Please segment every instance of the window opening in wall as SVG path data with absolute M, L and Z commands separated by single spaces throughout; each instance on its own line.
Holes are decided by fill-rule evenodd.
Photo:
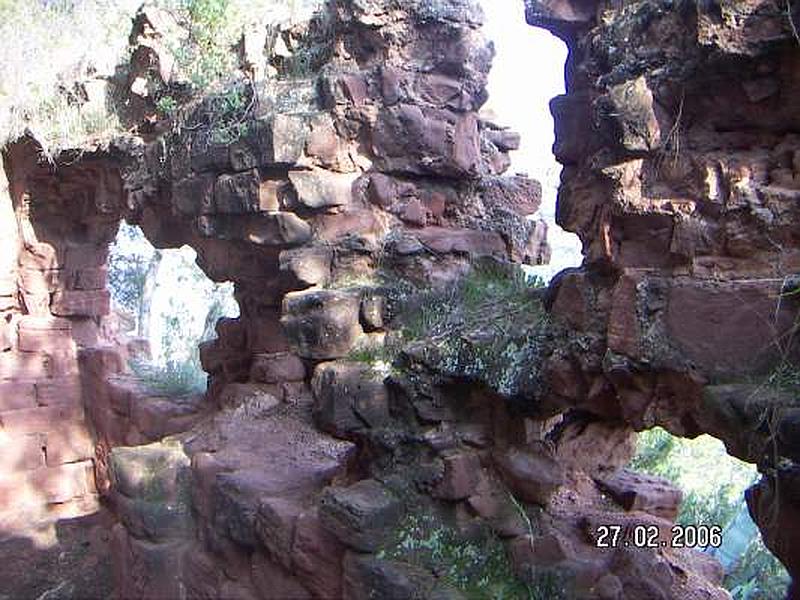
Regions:
M 635 471 L 665 478 L 682 490 L 683 497 L 675 524 L 687 526 L 719 526 L 722 530 L 722 543 L 717 547 L 707 547 L 704 551 L 718 559 L 725 570 L 724 587 L 729 590 L 735 600 L 764 600 L 783 597 L 790 579 L 783 566 L 764 545 L 757 527 L 750 517 L 744 497 L 744 491 L 758 479 L 756 467 L 729 455 L 722 442 L 708 435 L 703 435 L 693 440 L 673 436 L 665 430 L 657 427 L 639 434 L 637 452 L 629 467 Z
M 198 347 L 199 343 L 216 337 L 215 326 L 221 317 L 237 317 L 239 313 L 231 282 L 217 283 L 210 281 L 196 263 L 196 252 L 187 246 L 176 249 L 157 250 L 149 243 L 138 227 L 123 224 L 112 247 L 109 269 L 109 282 L 120 333 L 147 341 L 140 356 L 132 357 L 130 366 L 134 373 L 156 391 L 171 395 L 201 392 L 206 389 L 206 375 L 200 364 Z
M 554 130 L 553 118 L 549 109 L 549 100 L 565 92 L 564 69 L 568 49 L 563 41 L 546 31 L 526 24 L 524 2 L 493 2 L 484 0 L 482 4 L 486 15 L 485 33 L 494 44 L 496 52 L 488 82 L 489 100 L 481 111 L 494 122 L 509 127 L 521 135 L 520 149 L 511 153 L 512 164 L 509 173 L 524 173 L 540 182 L 542 186 L 542 205 L 536 218 L 543 218 L 547 224 L 552 254 L 549 264 L 530 268 L 536 274 L 547 280 L 565 268 L 579 265 L 581 261 L 581 246 L 577 236 L 562 229 L 555 222 L 556 199 L 560 178 L 561 166 L 553 156 Z

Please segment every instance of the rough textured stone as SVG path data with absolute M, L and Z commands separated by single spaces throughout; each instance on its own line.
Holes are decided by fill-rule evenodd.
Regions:
M 419 568 L 398 561 L 386 560 L 365 555 L 348 552 L 344 560 L 344 595 L 355 600 L 365 600 L 379 597 L 393 600 L 425 598 L 435 586 L 436 580 L 432 575 Z
M 541 505 L 546 505 L 550 498 L 565 481 L 564 467 L 556 461 L 552 454 L 544 444 L 537 444 L 532 447 L 523 449 L 517 448 L 511 448 L 495 455 L 495 461 L 501 474 L 513 491 L 525 501 Z
M 663 478 L 633 472 L 623 469 L 611 477 L 604 479 L 599 482 L 602 488 L 627 510 L 637 510 L 646 512 L 662 518 L 674 520 L 677 516 L 683 496 L 682 491 Z
M 308 208 L 315 209 L 349 204 L 351 197 L 351 189 L 355 176 L 348 174 L 339 174 L 319 169 L 309 171 L 289 171 L 289 178 L 296 193 L 297 201 L 302 205 Z
M 243 214 L 258 211 L 260 207 L 259 198 L 259 178 L 257 170 L 233 175 L 221 175 L 214 184 L 214 208 L 216 212 L 228 214 Z
M 108 290 L 79 291 L 62 290 L 54 293 L 51 305 L 51 310 L 54 315 L 65 316 L 103 316 L 109 314 L 110 308 L 110 296 Z
M 444 472 L 442 479 L 433 490 L 432 495 L 449 500 L 461 500 L 471 496 L 477 487 L 481 471 L 479 456 L 473 452 L 450 451 L 443 454 Z
M 397 498 L 385 487 L 375 480 L 366 479 L 346 488 L 327 487 L 321 500 L 320 515 L 323 526 L 336 536 L 341 543 L 359 551 L 374 552 L 379 546 L 400 515 L 402 508 Z
M 58 405 L 54 406 L 46 406 L 8 411 L 0 413 L 0 423 L 3 429 L 17 433 L 32 433 L 56 430 L 65 423 L 76 422 L 83 419 L 83 407 L 74 405 Z
M 46 491 L 45 503 L 93 498 L 85 435 L 71 448 L 58 436 L 81 423 L 82 414 L 61 412 L 60 399 L 75 400 L 78 369 L 64 329 L 13 328 L 17 320 L 60 315 L 68 319 L 74 342 L 86 347 L 79 352 L 84 403 L 95 432 L 98 486 L 116 513 L 115 549 L 119 597 L 269 598 L 274 597 L 458 597 L 413 568 L 343 549 L 374 550 L 398 518 L 408 491 L 449 501 L 435 504 L 467 533 L 476 527 L 473 512 L 510 543 L 520 565 L 564 566 L 575 575 L 576 597 L 724 598 L 714 565 L 680 552 L 609 552 L 593 547 L 599 524 L 653 524 L 666 533 L 670 523 L 640 510 L 665 511 L 666 497 L 614 473 L 630 456 L 630 431 L 658 424 L 688 436 L 711 431 L 748 460 L 766 462 L 757 412 L 785 401 L 773 439 L 784 461 L 761 465 L 768 477 L 749 496 L 768 543 L 791 567 L 796 500 L 793 478 L 798 420 L 793 400 L 764 394 L 748 408 L 739 391 L 705 395 L 704 385 L 719 375 L 767 373 L 778 355 L 771 340 L 793 330 L 797 307 L 785 276 L 798 270 L 795 202 L 800 180 L 793 96 L 796 50 L 784 8 L 773 3 L 621 3 L 568 0 L 526 3 L 529 19 L 562 35 L 571 47 L 566 97 L 555 100 L 556 153 L 565 166 L 557 213 L 559 223 L 582 238 L 584 267 L 560 277 L 544 295 L 546 329 L 539 330 L 539 310 L 512 313 L 514 344 L 504 344 L 502 378 L 470 370 L 501 339 L 493 326 L 459 333 L 458 368 L 425 353 L 447 351 L 455 340 L 447 336 L 403 349 L 387 378 L 388 390 L 364 369 L 316 363 L 348 355 L 367 331 L 391 353 L 401 343 L 396 305 L 410 299 L 405 280 L 430 289 L 422 301 L 450 289 L 480 256 L 534 264 L 547 260 L 546 228 L 532 217 L 541 202 L 541 188 L 525 177 L 501 177 L 519 137 L 477 112 L 484 102 L 493 49 L 481 35 L 479 3 L 469 0 L 421 1 L 341 0 L 323 20 L 264 26 L 241 45 L 246 113 L 235 116 L 238 139 L 222 143 L 209 129 L 233 116 L 214 114 L 230 92 L 183 103 L 183 85 L 156 16 L 136 21 L 129 81 L 119 82 L 127 130 L 106 148 L 68 150 L 46 165 L 33 139 L 9 144 L 2 158 L 10 186 L 0 186 L 0 227 L 12 251 L 0 267 L 1 316 L 13 329 L 0 348 L 0 376 L 18 386 L 0 408 L 4 433 L 19 441 L 19 468 L 4 485 L 0 513 L 30 484 Z M 156 247 L 193 246 L 208 277 L 234 283 L 241 317 L 220 321 L 217 340 L 202 345 L 202 363 L 211 375 L 206 400 L 152 396 L 123 378 L 126 340 L 103 315 L 107 250 L 122 217 L 139 225 Z M 150 447 L 124 448 L 172 434 L 192 460 L 159 467 L 148 485 L 120 456 L 146 456 Z M 609 480 L 623 499 L 634 493 L 631 512 L 614 510 L 595 485 Z M 168 93 L 182 104 L 171 120 L 157 113 L 154 101 Z M 329 437 L 311 425 L 314 417 L 327 430 L 358 437 L 358 446 Z M 315 366 L 314 398 L 303 380 Z M 779 529 L 766 517 L 779 514 Z
M 291 273 L 300 284 L 310 286 L 325 285 L 330 282 L 333 254 L 330 248 L 324 246 L 320 247 L 305 247 L 282 251 L 279 257 L 281 270 Z
M 285 295 L 283 307 L 283 316 L 281 320 L 293 351 L 301 357 L 316 359 L 330 359 L 345 356 L 354 346 L 362 330 L 359 324 L 359 297 L 351 293 L 329 290 L 295 292 Z
M 111 471 L 116 490 L 127 497 L 151 499 L 175 497 L 179 492 L 178 477 L 181 470 L 189 466 L 189 460 L 178 443 L 156 443 L 146 446 L 113 449 L 110 458 Z
M 352 363 L 335 362 L 318 365 L 311 384 L 315 396 L 314 415 L 317 425 L 323 430 L 338 436 L 346 438 L 356 431 L 372 427 L 379 427 L 387 423 L 389 418 L 388 393 L 382 381 L 375 377 L 368 365 Z
M 302 361 L 295 355 L 289 353 L 260 354 L 254 357 L 251 369 L 251 378 L 253 381 L 266 383 L 275 383 L 299 381 L 304 381 L 306 374 L 306 370 Z
M 5 411 L 29 408 L 33 408 L 37 405 L 35 388 L 33 382 L 12 381 L 10 382 L 0 383 L 0 411 Z

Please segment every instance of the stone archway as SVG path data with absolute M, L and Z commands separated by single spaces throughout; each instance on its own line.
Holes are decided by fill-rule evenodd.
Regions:
M 780 99 L 783 90 L 793 89 L 796 46 L 791 15 L 780 2 L 757 2 L 720 6 L 703 3 L 657 7 L 651 3 L 527 2 L 528 22 L 559 34 L 569 44 L 568 93 L 552 103 L 557 125 L 556 154 L 564 166 L 558 216 L 564 227 L 581 235 L 586 261 L 581 271 L 565 274 L 553 287 L 553 314 L 562 315 L 579 335 L 601 340 L 595 352 L 572 357 L 553 367 L 562 380 L 581 380 L 586 387 L 566 400 L 642 428 L 659 424 L 679 435 L 694 436 L 707 431 L 724 441 L 730 454 L 758 464 L 764 478 L 747 493 L 748 505 L 768 545 L 796 577 L 793 517 L 796 508 L 791 480 L 794 464 L 787 436 L 793 429 L 793 400 L 772 385 L 775 369 L 796 368 L 796 304 L 792 295 L 796 261 L 794 168 L 796 108 Z
M 790 32 L 768 43 L 740 21 L 690 8 L 639 3 L 619 9 L 597 2 L 528 2 L 529 20 L 561 34 L 570 46 L 567 95 L 555 101 L 558 159 L 565 165 L 558 221 L 583 239 L 585 264 L 560 276 L 547 290 L 531 289 L 512 264 L 537 262 L 547 249 L 542 230 L 527 220 L 541 202 L 536 184 L 523 176 L 505 177 L 508 146 L 479 115 L 491 60 L 477 4 L 464 0 L 439 3 L 338 0 L 311 23 L 276 32 L 295 60 L 257 55 L 275 71 L 269 77 L 244 79 L 221 92 L 187 104 L 168 120 L 152 115 L 147 129 L 94 152 L 61 155 L 54 166 L 38 163 L 31 141 L 11 148 L 4 156 L 20 224 L 19 262 L 37 274 L 13 273 L 8 304 L 18 334 L 3 344 L 7 379 L 33 379 L 30 409 L 62 424 L 91 422 L 97 479 L 81 473 L 83 485 L 98 484 L 118 519 L 113 529 L 116 588 L 121 597 L 350 597 L 434 595 L 451 589 L 441 570 L 392 553 L 404 534 L 403 514 L 429 508 L 467 532 L 479 526 L 502 538 L 524 584 L 593 597 L 724 597 L 711 567 L 691 553 L 598 548 L 598 528 L 609 523 L 669 529 L 661 514 L 609 501 L 600 490 L 630 458 L 632 431 L 660 424 L 683 436 L 710 431 L 735 448 L 772 443 L 738 407 L 742 396 L 710 384 L 747 366 L 755 375 L 776 357 L 750 361 L 750 348 L 768 349 L 773 333 L 752 323 L 754 313 L 781 332 L 793 330 L 795 308 L 773 302 L 793 259 L 793 138 L 778 125 L 796 118 L 757 85 L 743 87 L 751 103 L 771 103 L 749 117 L 730 85 L 711 108 L 700 91 L 712 66 L 718 78 L 763 75 L 757 56 L 791 66 Z M 124 368 L 120 348 L 105 343 L 96 319 L 108 311 L 103 269 L 108 244 L 121 217 L 139 225 L 155 247 L 191 245 L 210 279 L 234 281 L 242 316 L 219 322 L 217 339 L 200 348 L 210 390 L 195 405 L 138 395 L 118 380 Z M 782 523 L 792 523 L 792 495 L 774 494 L 776 480 L 791 490 L 794 462 L 770 466 L 749 500 L 757 520 L 777 507 Z M 81 400 L 69 418 L 37 401 L 56 368 L 82 377 Z M 649 38 L 684 40 L 686 72 L 640 60 Z M 792 528 L 765 528 L 767 541 L 792 571 Z M 395 349 L 388 373 L 359 358 L 376 350 Z M 148 45 L 137 68 L 159 72 L 158 45 Z M 414 312 L 425 315 L 422 335 L 408 337 Z M 777 86 L 792 84 L 789 68 L 770 73 Z M 20 416 L 18 408 L 0 413 L 5 428 Z M 792 413 L 780 414 L 782 427 L 792 433 Z M 784 458 L 793 456 L 791 443 L 779 447 Z M 611 43 L 627 36 L 640 44 Z

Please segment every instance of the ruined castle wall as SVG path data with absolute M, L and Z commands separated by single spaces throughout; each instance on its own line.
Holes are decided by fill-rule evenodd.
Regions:
M 78 357 L 80 348 L 97 345 L 104 337 L 102 319 L 109 314 L 109 294 L 106 288 L 108 244 L 116 231 L 117 219 L 104 217 L 108 202 L 117 202 L 120 197 L 120 180 L 109 180 L 105 171 L 93 169 L 90 163 L 79 169 L 65 169 L 55 176 L 50 165 L 38 163 L 36 146 L 30 141 L 19 144 L 5 152 L 2 193 L 3 263 L 2 316 L 3 338 L 0 368 L 0 421 L 2 425 L 2 501 L 0 505 L 4 535 L 22 531 L 43 520 L 93 513 L 98 506 L 93 465 L 95 449 L 83 402 Z
M 798 568 L 793 516 L 797 510 L 790 481 L 796 454 L 787 436 L 794 435 L 794 402 L 775 385 L 775 369 L 796 369 L 797 304 L 793 293 L 798 264 L 798 108 L 796 104 L 798 43 L 792 26 L 798 15 L 782 2 L 759 0 L 732 2 L 589 2 L 568 0 L 552 2 L 527 1 L 528 21 L 562 36 L 569 46 L 566 95 L 553 99 L 557 138 L 554 151 L 564 167 L 556 217 L 562 227 L 581 236 L 585 259 L 582 269 L 565 274 L 553 285 L 552 312 L 567 324 L 582 351 L 570 350 L 566 343 L 547 366 L 553 382 L 572 382 L 553 391 L 555 404 L 577 407 L 642 430 L 660 424 L 679 436 L 711 433 L 724 441 L 730 453 L 760 465 L 765 479 L 748 493 L 749 505 L 768 545 L 796 577 Z M 768 518 L 780 513 L 786 521 Z

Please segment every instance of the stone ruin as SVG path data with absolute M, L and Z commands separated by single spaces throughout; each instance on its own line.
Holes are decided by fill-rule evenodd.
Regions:
M 239 50 L 249 78 L 236 85 L 246 110 L 232 115 L 215 95 L 186 103 L 168 120 L 157 114 L 149 89 L 170 89 L 169 55 L 157 32 L 165 17 L 150 8 L 138 14 L 132 39 L 137 43 L 121 93 L 133 131 L 103 147 L 61 152 L 52 163 L 41 159 L 37 140 L 26 138 L 5 148 L 0 224 L 7 242 L 0 275 L 0 417 L 3 454 L 0 519 L 4 533 L 32 522 L 111 510 L 115 594 L 120 598 L 458 598 L 438 575 L 383 556 L 380 549 L 403 515 L 420 505 L 435 506 L 465 529 L 482 522 L 504 541 L 516 574 L 562 573 L 574 599 L 728 598 L 717 561 L 692 549 L 597 548 L 599 525 L 652 526 L 667 541 L 682 495 L 662 480 L 627 471 L 636 432 L 659 425 L 678 435 L 713 434 L 733 455 L 758 465 L 763 477 L 746 498 L 769 548 L 796 578 L 800 539 L 796 397 L 752 383 L 781 361 L 795 361 L 797 241 L 800 153 L 793 96 L 800 50 L 787 9 L 777 0 L 702 3 L 581 0 L 527 1 L 527 20 L 562 37 L 568 43 L 567 94 L 553 100 L 557 158 L 564 166 L 557 219 L 584 242 L 584 265 L 561 274 L 536 298 L 545 313 L 490 341 L 500 358 L 479 351 L 486 332 L 461 328 L 452 340 L 422 339 L 403 347 L 386 377 L 352 358 L 353 350 L 397 344 L 403 308 L 417 291 L 452 287 L 477 263 L 536 264 L 548 261 L 545 225 L 535 218 L 542 188 L 527 177 L 505 175 L 519 136 L 481 115 L 493 50 L 481 33 L 482 11 L 473 0 L 334 0 L 312 23 L 243 40 Z M 143 348 L 115 329 L 107 286 L 108 250 L 122 219 L 138 225 L 156 248 L 191 246 L 209 279 L 234 282 L 241 317 L 218 322 L 216 339 L 200 347 L 208 393 L 175 398 L 150 393 L 126 365 Z M 261 53 L 277 35 L 294 50 L 284 57 Z M 398 302 L 397 282 L 411 285 L 410 297 Z

